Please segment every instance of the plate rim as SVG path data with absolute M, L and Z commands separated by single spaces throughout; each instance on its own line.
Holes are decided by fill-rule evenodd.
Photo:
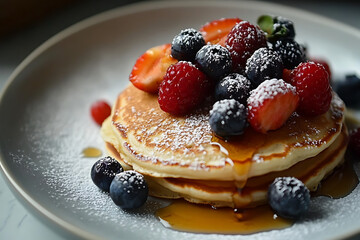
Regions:
M 305 18 L 310 19 L 315 22 L 330 26 L 334 28 L 341 28 L 341 30 L 355 36 L 360 39 L 360 30 L 341 22 L 306 10 L 298 9 L 297 8 L 276 3 L 268 2 L 245 0 L 237 1 L 233 0 L 229 1 L 203 1 L 199 0 L 191 1 L 186 1 L 177 0 L 173 1 L 152 1 L 132 3 L 127 5 L 118 7 L 95 14 L 68 27 L 51 37 L 30 53 L 13 71 L 6 81 L 0 93 L 0 105 L 3 104 L 3 99 L 11 85 L 15 82 L 18 75 L 39 56 L 53 46 L 74 34 L 90 27 L 116 18 L 121 16 L 125 16 L 131 14 L 168 8 L 183 7 L 234 7 L 239 8 L 243 6 L 247 8 L 253 8 L 258 7 L 265 8 L 270 12 L 276 8 L 276 11 L 285 11 L 289 15 L 300 16 L 300 18 Z M 32 213 L 42 221 L 45 225 L 50 226 L 46 220 L 50 220 L 52 226 L 67 232 L 77 237 L 88 239 L 96 239 L 95 236 L 81 228 L 75 226 L 57 216 L 32 198 L 31 194 L 27 193 L 16 181 L 16 177 L 6 166 L 6 162 L 3 156 L 3 151 L 0 147 L 0 171 L 8 185 L 10 189 L 19 201 Z M 336 236 L 345 238 L 353 236 L 360 233 L 360 225 L 358 229 Z

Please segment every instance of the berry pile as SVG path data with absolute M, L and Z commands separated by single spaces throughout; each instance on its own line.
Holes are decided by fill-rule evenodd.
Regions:
M 331 71 L 328 64 L 321 60 L 309 61 L 306 55 L 306 48 L 295 40 L 296 33 L 293 22 L 283 17 L 263 15 L 259 17 L 256 25 L 238 18 L 222 18 L 205 24 L 198 30 L 191 28 L 183 30 L 173 38 L 172 43 L 152 48 L 145 52 L 136 62 L 130 76 L 130 80 L 135 87 L 147 92 L 158 95 L 158 103 L 162 110 L 174 115 L 183 115 L 188 114 L 210 100 L 214 103 L 209 115 L 209 124 L 215 135 L 226 139 L 236 135 L 241 135 L 249 127 L 263 134 L 281 128 L 294 112 L 310 117 L 323 114 L 329 110 L 333 92 L 330 86 Z M 268 190 L 269 203 L 276 213 L 284 217 L 298 219 L 308 210 L 310 198 L 309 191 L 303 183 L 297 179 L 289 177 L 276 178 Z M 109 188 L 115 203 L 126 208 L 134 208 L 124 203 L 121 188 L 127 188 L 125 182 L 137 173 L 127 174 L 121 173 L 116 175 Z M 139 184 L 135 191 L 140 200 L 146 197 L 144 183 Z M 359 149 L 358 136 L 354 134 L 353 143 L 356 149 Z
M 295 111 L 302 115 L 313 116 L 322 114 L 328 111 L 332 97 L 332 92 L 329 81 L 330 70 L 325 62 L 316 62 L 306 61 L 305 48 L 295 41 L 295 30 L 293 22 L 280 16 L 269 16 L 265 15 L 258 18 L 258 26 L 237 18 L 224 18 L 213 21 L 202 26 L 199 31 L 191 28 L 180 31 L 173 39 L 171 44 L 166 44 L 148 50 L 137 60 L 130 75 L 130 81 L 139 89 L 152 93 L 158 93 L 158 100 L 160 108 L 164 111 L 174 115 L 183 115 L 188 114 L 203 104 L 207 98 L 215 101 L 209 117 L 210 125 L 215 134 L 223 138 L 242 134 L 249 125 L 257 131 L 263 133 L 280 128 Z

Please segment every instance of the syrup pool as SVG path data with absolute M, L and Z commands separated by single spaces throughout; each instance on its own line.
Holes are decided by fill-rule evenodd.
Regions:
M 250 209 L 243 210 L 243 212 L 235 211 L 231 208 L 221 208 L 215 209 L 205 205 L 192 204 L 184 201 L 185 200 L 177 200 L 168 206 L 157 211 L 156 214 L 160 219 L 161 223 L 165 226 L 175 230 L 198 233 L 238 234 L 250 234 L 262 231 L 267 231 L 275 229 L 282 229 L 292 225 L 291 221 L 278 217 L 275 215 L 268 205 L 266 205 Z
M 351 193 L 355 189 L 359 182 L 359 179 L 355 171 L 353 166 L 353 162 L 347 157 L 343 165 L 334 170 L 334 172 L 321 182 L 317 190 L 312 196 L 325 196 L 330 197 L 336 199 L 344 197 Z
M 156 213 L 156 215 L 164 226 L 175 230 L 188 232 L 199 233 L 237 234 L 251 234 L 290 227 L 294 222 L 277 216 L 268 205 L 259 206 L 254 208 L 246 209 L 218 208 L 213 208 L 207 205 L 202 205 L 189 203 L 183 200 L 174 200 L 169 206 L 159 209 Z M 312 196 L 327 196 L 333 198 L 341 198 L 346 196 L 351 193 L 358 184 L 359 180 L 354 169 L 352 160 L 346 160 L 342 166 L 334 170 L 334 172 L 321 182 L 319 189 Z
M 84 157 L 93 158 L 100 157 L 102 155 L 102 151 L 100 149 L 93 147 L 88 147 L 82 150 L 82 156 Z

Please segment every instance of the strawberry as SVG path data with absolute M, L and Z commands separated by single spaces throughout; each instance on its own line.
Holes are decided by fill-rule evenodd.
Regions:
M 153 93 L 157 93 L 159 86 L 162 81 L 169 66 L 176 63 L 178 61 L 171 57 L 171 44 L 165 44 L 163 45 L 154 47 L 148 50 L 137 59 L 130 74 L 129 79 L 135 87 L 146 92 Z
M 199 29 L 202 34 L 206 43 L 217 44 L 224 46 L 225 46 L 225 42 L 228 34 L 233 27 L 239 22 L 241 22 L 241 19 L 237 18 L 220 18 L 222 19 L 215 20 L 204 25 Z
M 286 82 L 291 84 L 292 82 L 292 76 L 293 78 L 292 74 L 292 70 L 291 70 L 284 68 L 283 71 L 283 80 Z
M 270 79 L 272 80 L 267 80 L 260 84 L 257 88 L 250 92 L 250 96 L 248 99 L 248 121 L 253 128 L 258 132 L 265 133 L 271 130 L 275 130 L 281 127 L 295 110 L 298 106 L 299 98 L 296 93 L 296 88 L 290 84 L 280 79 Z

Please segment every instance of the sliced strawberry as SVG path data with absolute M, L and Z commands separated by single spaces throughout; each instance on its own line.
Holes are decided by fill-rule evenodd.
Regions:
M 296 93 L 296 88 L 288 83 L 280 79 L 270 79 L 272 80 L 267 80 L 262 83 L 255 89 L 251 91 L 250 96 L 248 99 L 248 120 L 250 124 L 255 130 L 259 132 L 264 133 L 271 130 L 275 130 L 281 127 L 295 110 L 298 106 L 299 98 Z
M 215 20 L 204 25 L 199 29 L 202 34 L 206 43 L 217 44 L 221 44 L 219 45 L 225 46 L 225 43 L 227 35 L 230 31 L 235 25 L 236 23 L 241 22 L 241 19 L 237 18 L 220 18 L 222 19 Z
M 292 82 L 292 76 L 293 78 L 292 74 L 292 70 L 291 70 L 284 68 L 283 71 L 283 80 L 286 82 L 291 84 Z
M 135 87 L 141 90 L 151 93 L 157 93 L 159 86 L 162 81 L 169 66 L 176 63 L 178 61 L 171 57 L 171 44 L 166 44 L 154 47 L 148 50 L 142 55 L 136 61 L 130 74 L 129 79 Z

